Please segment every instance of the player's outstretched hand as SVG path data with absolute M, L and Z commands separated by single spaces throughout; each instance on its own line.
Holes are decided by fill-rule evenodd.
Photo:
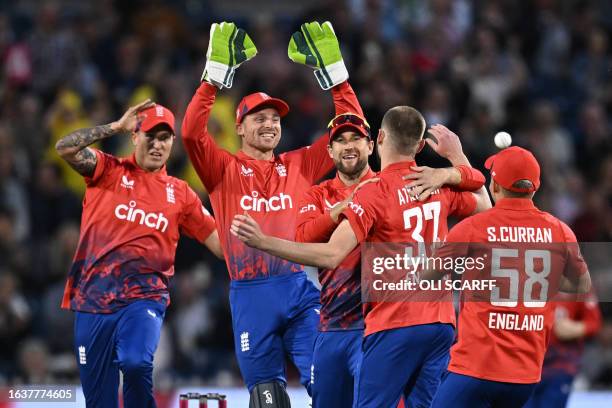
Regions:
M 127 109 L 127 110 L 120 119 L 112 123 L 111 122 L 111 127 L 114 131 L 121 132 L 132 132 L 137 131 L 141 123 L 144 118 L 139 117 L 138 113 L 156 104 L 149 99 L 147 99 L 142 102 Z
M 441 124 L 435 124 L 428 131 L 430 136 L 425 139 L 427 144 L 438 154 L 442 157 L 448 159 L 452 162 L 454 158 L 462 156 L 463 154 L 462 146 L 459 138 L 456 134 Z
M 322 89 L 327 90 L 347 80 L 349 75 L 343 60 L 338 40 L 330 22 L 326 21 L 322 25 L 317 22 L 305 23 L 301 25 L 301 29 L 293 34 L 290 40 L 288 48 L 288 55 L 291 60 L 297 63 L 309 66 L 315 69 L 314 73 L 317 80 Z
M 266 237 L 262 232 L 258 223 L 245 211 L 244 215 L 240 214 L 235 215 L 230 230 L 232 234 L 236 236 L 248 246 L 260 249 Z
M 410 194 L 419 201 L 424 201 L 437 189 L 441 187 L 448 182 L 449 178 L 448 169 L 442 168 L 438 168 L 438 169 L 425 166 L 412 166 L 411 169 L 413 173 L 403 176 L 403 180 L 411 180 L 411 182 L 405 186 L 411 189 Z
M 206 65 L 200 80 L 212 83 L 219 88 L 231 88 L 236 68 L 244 62 L 254 57 L 257 53 L 257 49 L 250 37 L 243 29 L 237 28 L 235 24 L 230 22 L 223 22 L 211 24 L 209 44 L 206 55 Z

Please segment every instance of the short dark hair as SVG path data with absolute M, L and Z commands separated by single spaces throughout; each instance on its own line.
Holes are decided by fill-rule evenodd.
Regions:
M 533 196 L 534 192 L 517 192 L 506 189 L 502 187 L 505 197 L 512 198 L 529 198 Z M 527 189 L 533 189 L 533 183 L 529 180 L 525 179 L 521 179 L 512 184 L 512 188 Z
M 415 154 L 417 145 L 422 139 L 425 129 L 425 120 L 420 112 L 414 108 L 409 106 L 397 106 L 388 110 L 385 114 L 382 120 L 381 127 L 387 134 L 400 154 Z

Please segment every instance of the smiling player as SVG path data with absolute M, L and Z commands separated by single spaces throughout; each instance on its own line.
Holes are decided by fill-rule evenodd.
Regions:
M 321 305 L 319 331 L 314 348 L 312 381 L 313 408 L 325 407 L 351 408 L 356 394 L 356 380 L 361 362 L 361 346 L 363 334 L 363 322 L 359 268 L 360 252 L 358 248 L 350 253 L 336 269 L 319 269 L 319 280 L 321 284 Z M 329 142 L 328 151 L 337 169 L 337 176 L 309 189 L 300 202 L 296 238 L 297 242 L 327 242 L 339 222 L 339 216 L 347 207 L 361 182 L 374 179 L 375 174 L 368 165 L 368 158 L 373 150 L 373 142 L 370 136 L 370 127 L 361 112 L 338 115 L 329 122 Z
M 236 355 L 244 381 L 251 394 L 250 406 L 266 406 L 266 396 L 271 395 L 274 407 L 289 407 L 285 374 L 285 355 L 289 356 L 300 372 L 300 380 L 310 393 L 312 354 L 319 318 L 319 292 L 307 278 L 302 266 L 246 246 L 228 231 L 234 215 L 249 211 L 267 232 L 293 240 L 295 235 L 299 199 L 306 190 L 331 170 L 333 165 L 327 150 L 329 138 L 326 132 L 310 146 L 277 155 L 274 150 L 280 141 L 282 132 L 281 119 L 290 111 L 287 103 L 262 92 L 247 95 L 239 103 L 236 112 L 236 132 L 242 141 L 240 152 L 233 154 L 219 148 L 206 127 L 218 90 L 231 86 L 237 66 L 254 56 L 257 50 L 248 35 L 231 22 L 212 25 L 206 65 L 201 83 L 187 109 L 183 125 L 183 139 L 188 155 L 211 198 L 231 280 L 230 298 Z M 300 31 L 293 34 L 289 46 L 289 57 L 296 62 L 316 67 L 315 75 L 322 89 L 331 89 L 336 113 L 361 112 L 356 96 L 348 82 L 348 73 L 344 65 L 338 42 L 330 23 L 303 23 Z

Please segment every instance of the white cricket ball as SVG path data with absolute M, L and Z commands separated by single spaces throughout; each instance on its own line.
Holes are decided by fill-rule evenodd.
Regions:
M 510 146 L 512 142 L 512 138 L 510 134 L 506 132 L 498 132 L 494 137 L 494 142 L 496 146 L 500 149 L 502 149 L 506 148 Z

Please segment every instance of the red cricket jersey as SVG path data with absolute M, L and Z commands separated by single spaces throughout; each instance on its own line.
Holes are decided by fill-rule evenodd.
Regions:
M 214 220 L 203 206 L 195 192 L 183 181 L 167 175 L 165 166 L 155 173 L 147 172 L 138 166 L 133 155 L 129 158 L 118 158 L 96 150 L 97 163 L 93 177 L 85 177 L 86 186 L 78 247 L 71 267 L 62 302 L 62 308 L 95 313 L 111 313 L 135 300 L 150 299 L 169 305 L 168 282 L 174 273 L 174 259 L 180 233 L 184 233 L 203 243 L 215 229 Z
M 503 198 L 491 209 L 463 220 L 450 231 L 447 237 L 447 243 L 465 243 L 459 246 L 445 245 L 436 254 L 444 257 L 447 248 L 455 256 L 474 256 L 475 251 L 486 251 L 484 269 L 489 277 L 499 281 L 503 299 L 512 299 L 506 294 L 513 289 L 517 295 L 514 302 L 506 301 L 491 303 L 491 295 L 480 301 L 462 301 L 459 317 L 458 342 L 452 347 L 449 371 L 487 380 L 528 384 L 540 381 L 542 366 L 553 323 L 553 308 L 550 303 L 533 301 L 527 303 L 527 299 L 541 299 L 542 284 L 536 280 L 544 276 L 552 282 L 555 271 L 580 275 L 586 272 L 586 265 L 576 245 L 561 245 L 561 243 L 575 243 L 576 239 L 570 228 L 553 216 L 536 208 L 530 199 Z
M 319 269 L 318 274 L 321 285 L 321 302 L 319 330 L 323 331 L 364 329 L 361 297 L 360 248 L 356 247 L 335 269 Z M 324 181 L 308 190 L 300 202 L 297 226 L 296 241 L 301 242 L 327 242 L 337 225 L 331 218 L 329 213 L 334 206 L 348 197 L 359 184 L 346 186 L 337 174 L 334 179 Z M 369 170 L 360 181 L 366 180 L 377 176 L 373 171 Z
M 573 301 L 574 295 L 558 293 L 551 305 L 555 308 L 555 319 L 562 318 L 568 318 L 575 321 L 583 322 L 585 326 L 585 336 L 579 339 L 564 341 L 557 338 L 553 330 L 551 334 L 551 339 L 544 358 L 543 373 L 543 377 L 556 372 L 562 372 L 571 375 L 576 375 L 580 368 L 584 347 L 585 339 L 594 336 L 600 330 L 602 323 L 602 316 L 599 308 L 597 296 L 592 291 L 584 301 Z
M 353 201 L 343 213 L 348 220 L 359 242 L 394 242 L 399 243 L 424 242 L 429 243 L 444 240 L 448 231 L 447 220 L 449 216 L 465 217 L 473 213 L 476 207 L 476 199 L 472 193 L 460 192 L 444 187 L 436 191 L 424 202 L 412 200 L 410 192 L 406 187 L 407 183 L 403 176 L 411 173 L 410 166 L 416 166 L 415 161 L 394 163 L 388 166 L 379 173 L 380 180 L 363 186 L 356 194 Z M 365 305 L 365 335 L 388 329 L 440 322 L 455 324 L 455 315 L 452 302 L 405 301 L 407 302 L 371 302 Z
M 230 278 L 239 280 L 261 278 L 302 271 L 302 266 L 271 255 L 263 251 L 248 247 L 229 232 L 234 215 L 247 211 L 259 224 L 264 233 L 288 240 L 294 241 L 298 209 L 297 205 L 304 192 L 333 168 L 333 162 L 327 151 L 328 135 L 324 134 L 312 145 L 275 156 L 270 160 L 256 160 L 241 151 L 234 155 L 218 147 L 207 129 L 207 123 L 215 98 L 217 87 L 203 82 L 197 90 L 187 109 L 182 128 L 183 141 L 190 159 L 209 194 L 226 260 Z M 337 114 L 348 112 L 363 113 L 349 83 L 345 82 L 331 89 Z

